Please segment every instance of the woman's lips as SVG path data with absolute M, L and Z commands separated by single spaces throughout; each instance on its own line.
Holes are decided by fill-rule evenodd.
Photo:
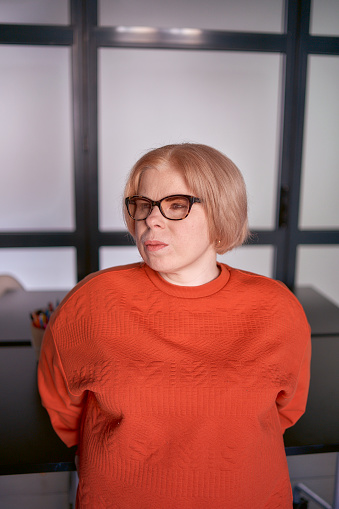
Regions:
M 146 241 L 145 244 L 144 244 L 147 251 L 152 252 L 160 250 L 168 246 L 167 244 L 159 241 Z

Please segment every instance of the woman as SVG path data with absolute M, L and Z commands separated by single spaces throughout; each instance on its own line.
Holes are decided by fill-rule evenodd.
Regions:
M 301 306 L 285 286 L 268 278 L 239 270 L 217 263 L 216 256 L 242 244 L 248 235 L 246 192 L 242 176 L 234 164 L 218 151 L 204 145 L 183 144 L 161 147 L 143 156 L 132 169 L 125 190 L 125 217 L 144 262 L 105 270 L 89 276 L 75 287 L 54 314 L 45 335 L 39 366 L 39 385 L 42 399 L 57 433 L 68 446 L 78 445 L 79 483 L 77 502 L 79 508 L 178 509 L 200 508 L 283 509 L 292 507 L 291 491 L 283 441 L 283 431 L 295 423 L 304 412 L 308 392 L 310 357 L 310 330 Z

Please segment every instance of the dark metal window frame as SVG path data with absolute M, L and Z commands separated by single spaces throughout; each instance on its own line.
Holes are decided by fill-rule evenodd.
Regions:
M 285 0 L 285 30 L 282 34 L 253 33 L 213 30 L 203 30 L 198 39 L 192 34 L 164 29 L 152 30 L 152 38 L 133 29 L 123 32 L 116 27 L 101 27 L 97 25 L 97 0 L 70 0 L 71 24 L 66 26 L 46 25 L 0 24 L 0 44 L 37 45 L 63 45 L 71 48 L 72 57 L 75 205 L 76 227 L 74 232 L 43 232 L 29 231 L 0 233 L 0 247 L 54 247 L 75 246 L 77 254 L 77 276 L 79 280 L 99 268 L 99 250 L 101 246 L 126 246 L 134 244 L 127 232 L 116 231 L 106 232 L 99 231 L 98 204 L 98 147 L 97 68 L 98 47 L 174 50 L 235 51 L 281 53 L 284 57 L 282 121 L 279 176 L 277 190 L 275 226 L 273 230 L 259 230 L 254 232 L 252 244 L 261 245 L 272 245 L 275 249 L 274 277 L 285 282 L 292 289 L 294 285 L 298 245 L 328 245 L 339 244 L 339 230 L 298 230 L 305 103 L 308 54 L 339 55 L 339 37 L 313 36 L 309 34 L 311 0 Z

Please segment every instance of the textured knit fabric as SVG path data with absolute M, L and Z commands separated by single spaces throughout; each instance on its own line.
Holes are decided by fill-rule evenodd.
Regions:
M 44 338 L 38 372 L 40 393 L 55 430 L 67 446 L 78 445 L 79 459 L 79 484 L 77 502 L 78 509 L 290 509 L 293 504 L 283 441 L 283 430 L 295 423 L 305 410 L 309 381 L 310 355 L 310 330 L 301 306 L 285 286 L 273 280 L 221 265 L 220 276 L 208 284 L 196 287 L 182 287 L 168 283 L 146 265 L 141 263 L 102 271 L 88 277 L 73 289 L 54 314 Z

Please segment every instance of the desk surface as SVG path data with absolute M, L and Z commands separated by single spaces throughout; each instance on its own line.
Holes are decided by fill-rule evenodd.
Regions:
M 2 390 L 0 401 L 0 474 L 4 474 L 74 470 L 74 449 L 68 449 L 57 436 L 52 429 L 47 412 L 41 406 L 36 381 L 36 371 L 37 365 L 34 350 L 29 345 L 30 339 L 29 314 L 33 309 L 43 307 L 50 301 L 61 300 L 66 292 L 25 292 L 21 290 L 7 293 L 0 300 L 0 373 L 0 382 Z M 293 428 L 287 430 L 284 437 L 287 455 L 321 452 L 339 451 L 339 372 L 338 368 L 339 348 L 339 308 L 309 287 L 296 291 L 297 295 L 304 307 L 313 331 L 312 341 L 313 351 L 310 393 L 306 413 Z

